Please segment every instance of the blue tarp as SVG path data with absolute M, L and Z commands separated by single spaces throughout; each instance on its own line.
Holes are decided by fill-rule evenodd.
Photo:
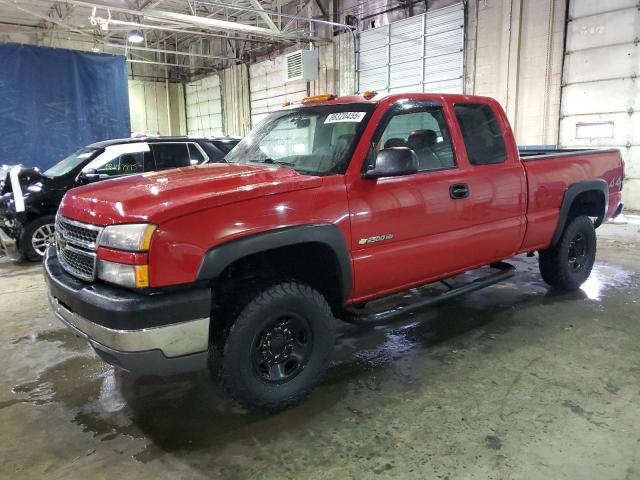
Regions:
M 45 169 L 80 148 L 96 141 L 130 136 L 130 125 L 126 62 L 125 57 L 15 44 L 0 44 L 0 164 L 22 164 Z

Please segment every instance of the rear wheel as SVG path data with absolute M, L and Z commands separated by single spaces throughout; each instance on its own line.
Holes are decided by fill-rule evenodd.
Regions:
M 43 258 L 46 250 L 54 241 L 55 216 L 45 216 L 36 219 L 30 222 L 24 227 L 20 242 L 20 251 L 24 259 L 31 261 L 38 261 Z
M 267 411 L 274 411 L 293 405 L 303 398 L 317 385 L 328 366 L 334 343 L 334 322 L 330 307 L 321 294 L 307 285 L 296 281 L 287 281 L 259 290 L 247 296 L 247 302 L 231 326 L 224 346 L 222 362 L 222 375 L 225 388 L 232 397 L 249 408 Z
M 556 245 L 539 253 L 539 266 L 541 274 L 546 283 L 555 288 L 569 291 L 578 289 L 589 277 L 595 260 L 596 250 L 596 236 L 593 223 L 587 216 L 581 216 L 573 219 L 568 223 L 560 239 Z

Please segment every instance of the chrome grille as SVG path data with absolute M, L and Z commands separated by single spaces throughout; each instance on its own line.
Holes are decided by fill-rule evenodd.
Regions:
M 83 223 L 68 219 L 59 215 L 56 217 L 55 230 L 60 233 L 65 240 L 73 245 L 95 251 L 97 248 L 97 244 L 98 238 L 103 228 L 98 226 Z
M 99 240 L 103 227 L 83 223 L 68 219 L 59 215 L 56 218 L 56 224 L 55 233 L 58 258 L 63 268 L 72 275 L 83 280 L 92 281 L 95 279 L 96 264 L 96 252 Z
M 58 257 L 63 268 L 69 273 L 83 280 L 91 281 L 95 279 L 95 274 L 96 254 L 74 248 L 69 245 L 68 244 L 61 248 L 59 241 L 57 247 L 58 253 Z

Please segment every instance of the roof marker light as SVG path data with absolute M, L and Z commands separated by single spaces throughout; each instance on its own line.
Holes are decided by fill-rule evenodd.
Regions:
M 327 94 L 312 96 L 307 97 L 302 100 L 302 104 L 313 102 L 329 101 L 334 99 L 336 97 L 332 94 L 329 93 Z

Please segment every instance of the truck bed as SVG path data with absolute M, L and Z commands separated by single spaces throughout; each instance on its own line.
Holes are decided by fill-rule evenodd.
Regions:
M 528 190 L 527 213 L 527 223 L 536 227 L 527 229 L 521 251 L 532 251 L 548 246 L 556 230 L 562 203 L 565 193 L 575 183 L 605 180 L 608 186 L 608 193 L 606 215 L 599 221 L 605 221 L 613 215 L 621 201 L 621 191 L 624 174 L 623 164 L 619 150 L 613 149 L 572 149 L 550 150 L 519 150 L 526 174 Z
M 606 152 L 619 152 L 615 149 L 540 149 L 534 149 L 518 148 L 519 154 L 522 161 L 543 160 L 555 158 L 579 155 L 581 156 Z

